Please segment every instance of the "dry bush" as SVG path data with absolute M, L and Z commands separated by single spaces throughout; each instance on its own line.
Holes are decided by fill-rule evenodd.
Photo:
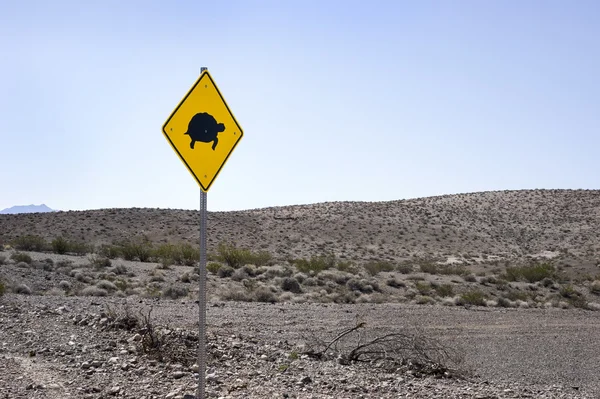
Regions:
M 393 371 L 400 369 L 411 370 L 414 375 L 434 375 L 444 377 L 462 377 L 467 373 L 459 368 L 464 358 L 461 352 L 438 340 L 427 336 L 423 331 L 416 328 L 404 328 L 386 333 L 377 334 L 373 331 L 367 330 L 366 323 L 358 321 L 354 325 L 339 332 L 329 339 L 324 339 L 317 337 L 312 332 L 306 340 L 306 350 L 302 353 L 316 359 L 323 360 L 337 359 L 340 364 L 345 365 L 356 363 L 367 363 L 371 366 Z
M 112 292 L 117 290 L 117 286 L 113 283 L 107 280 L 101 280 L 96 283 L 96 287 L 103 289 L 107 291 Z
M 162 293 L 162 297 L 164 298 L 168 298 L 176 300 L 177 299 L 187 296 L 189 292 L 188 288 L 185 287 L 169 286 Z
M 278 302 L 278 300 L 276 296 L 269 287 L 260 287 L 253 291 L 253 297 L 256 302 L 263 302 L 274 303 Z
M 223 278 L 230 277 L 234 274 L 235 270 L 233 267 L 226 265 L 221 267 L 220 267 L 217 272 L 218 277 Z
M 19 284 L 14 288 L 14 292 L 18 294 L 26 295 L 30 295 L 32 292 L 32 291 L 27 285 L 23 284 Z
M 12 245 L 15 248 L 19 250 L 39 252 L 45 252 L 48 248 L 48 244 L 42 237 L 34 235 L 25 235 L 27 236 L 18 237 L 13 240 Z
M 32 263 L 32 257 L 27 254 L 22 253 L 18 252 L 16 252 L 11 255 L 11 259 L 18 263 L 23 262 L 30 264 Z
M 394 265 L 389 262 L 385 261 L 373 261 L 367 263 L 363 266 L 366 271 L 372 276 L 374 276 L 381 272 L 389 272 L 394 270 Z
M 198 334 L 183 330 L 175 329 L 165 326 L 158 325 L 151 316 L 152 307 L 145 313 L 141 311 L 134 313 L 129 307 L 125 307 L 119 310 L 114 310 L 107 306 L 101 317 L 106 317 L 108 321 L 105 325 L 107 329 L 126 330 L 126 331 L 135 332 L 140 335 L 140 339 L 136 342 L 141 352 L 161 362 L 170 363 L 177 363 L 186 366 L 192 365 L 197 359 Z
M 387 285 L 394 288 L 401 288 L 406 287 L 406 284 L 402 281 L 396 280 L 395 278 L 391 278 L 386 281 L 386 285 Z
M 287 277 L 282 279 L 281 286 L 282 290 L 298 294 L 302 292 L 302 290 L 299 283 L 295 278 L 291 277 Z
M 95 286 L 91 286 L 85 288 L 79 292 L 79 295 L 84 296 L 94 296 L 103 297 L 108 296 L 108 291 L 104 289 Z

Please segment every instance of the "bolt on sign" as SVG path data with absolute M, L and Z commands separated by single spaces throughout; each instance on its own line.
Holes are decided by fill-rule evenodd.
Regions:
M 243 135 L 243 131 L 230 110 L 209 72 L 205 70 L 186 95 L 177 106 L 163 126 L 163 133 L 173 148 L 204 192 L 208 192 L 212 184 Z

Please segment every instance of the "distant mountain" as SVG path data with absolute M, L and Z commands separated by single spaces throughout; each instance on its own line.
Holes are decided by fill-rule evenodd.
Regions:
M 32 213 L 53 212 L 55 211 L 44 204 L 40 205 L 19 205 L 4 209 L 0 213 L 1 214 L 11 214 Z

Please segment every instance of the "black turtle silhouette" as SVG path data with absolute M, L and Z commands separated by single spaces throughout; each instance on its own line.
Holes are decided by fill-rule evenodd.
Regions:
M 224 131 L 225 127 L 223 123 L 217 123 L 216 119 L 211 115 L 207 113 L 198 113 L 193 116 L 189 123 L 187 132 L 183 134 L 190 136 L 191 140 L 190 146 L 193 150 L 196 141 L 204 142 L 208 143 L 213 142 L 212 148 L 214 151 L 218 143 L 218 133 Z

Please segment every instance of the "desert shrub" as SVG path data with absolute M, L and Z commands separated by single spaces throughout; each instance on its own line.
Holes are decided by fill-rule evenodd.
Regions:
M 245 264 L 250 254 L 249 250 L 237 248 L 236 246 L 222 242 L 218 245 L 217 252 L 218 252 L 217 259 L 218 259 L 224 262 L 229 266 L 233 268 L 238 268 Z
M 530 295 L 526 292 L 515 290 L 508 290 L 502 294 L 502 298 L 503 297 L 511 301 L 516 301 L 518 300 L 523 301 L 527 301 Z
M 94 268 L 99 269 L 110 267 L 112 264 L 110 259 L 108 258 L 93 254 L 88 257 L 88 259 L 90 263 Z
M 137 253 L 135 245 L 130 243 L 124 243 L 120 245 L 119 251 L 125 260 L 132 261 L 136 259 Z
M 252 258 L 250 262 L 247 262 L 256 266 L 262 266 L 269 265 L 273 263 L 273 258 L 271 254 L 267 251 L 262 250 L 252 254 Z
M 468 270 L 463 266 L 459 265 L 439 265 L 432 262 L 424 262 L 420 264 L 420 268 L 422 272 L 435 275 L 457 275 L 461 276 L 467 274 L 468 274 Z
M 454 296 L 454 292 L 453 287 L 451 284 L 442 284 L 434 287 L 436 292 L 438 296 L 443 297 L 450 297 Z
M 544 280 L 546 278 L 550 278 L 554 276 L 555 272 L 555 267 L 549 264 L 545 263 L 531 266 L 508 267 L 503 277 L 508 281 L 520 281 L 524 280 L 530 283 L 533 283 Z
M 434 304 L 435 302 L 435 300 L 429 296 L 425 295 L 418 295 L 415 299 L 416 303 L 419 304 Z
M 210 273 L 215 274 L 217 274 L 219 270 L 222 266 L 222 264 L 217 262 L 209 262 L 207 265 L 207 269 Z
M 445 266 L 440 266 L 438 270 L 438 274 L 445 275 L 454 275 L 463 276 L 469 274 L 469 272 L 464 266 L 458 265 L 447 265 Z
M 4 295 L 6 290 L 6 287 L 3 281 L 1 279 L 0 282 L 0 297 Z
M 514 307 L 515 305 L 515 303 L 507 298 L 503 297 L 501 297 L 497 299 L 497 306 L 500 307 L 507 308 Z
M 294 278 L 292 277 L 287 277 L 283 279 L 281 283 L 281 287 L 283 291 L 287 291 L 298 294 L 302 292 L 299 282 Z
M 59 282 L 59 288 L 60 288 L 65 291 L 70 291 L 72 287 L 71 283 L 65 280 L 63 280 Z
M 5 264 L 6 260 L 6 257 L 4 255 L 0 255 L 0 265 L 1 265 Z
M 128 274 L 129 271 L 128 271 L 127 267 L 121 264 L 120 264 L 108 269 L 108 271 L 113 273 L 116 275 L 123 275 Z M 108 260 L 108 258 L 105 259 Z
M 430 294 L 432 290 L 432 286 L 427 282 L 426 282 L 419 281 L 415 283 L 415 289 L 422 295 L 428 295 Z
M 12 241 L 12 245 L 15 249 L 27 251 L 42 252 L 48 250 L 48 245 L 46 241 L 42 237 L 34 235 L 25 235 L 27 236 L 17 237 Z
M 546 277 L 541 281 L 541 285 L 546 288 L 548 288 L 554 285 L 554 280 L 548 277 Z
M 223 278 L 230 277 L 234 274 L 235 270 L 233 267 L 227 265 L 223 265 L 225 266 L 220 267 L 217 272 L 218 277 Z
M 479 282 L 480 284 L 485 285 L 495 284 L 497 283 L 497 279 L 493 276 L 489 276 L 487 277 L 482 277 Z
M 169 286 L 162 293 L 162 297 L 165 298 L 169 298 L 175 300 L 188 295 L 189 290 L 185 287 Z
M 223 291 L 220 295 L 222 299 L 227 301 L 244 302 L 251 302 L 252 298 L 247 291 L 244 291 L 236 289 L 231 289 L 230 287 L 230 289 Z
M 246 269 L 242 268 L 238 269 L 236 269 L 231 276 L 231 279 L 234 281 L 241 281 L 249 278 L 250 276 Z
M 318 280 L 329 280 L 334 282 L 339 285 L 345 285 L 352 275 L 342 272 L 340 272 L 334 269 L 330 270 L 326 270 L 318 274 Z
M 356 267 L 352 261 L 341 261 L 341 260 L 336 262 L 335 267 L 337 269 L 341 271 L 354 274 L 357 272 Z
M 255 300 L 255 301 L 260 302 L 275 303 L 278 301 L 277 298 L 273 292 L 267 287 L 260 287 L 253 291 L 253 296 Z
M 31 265 L 25 262 L 18 262 L 16 265 L 16 267 L 21 268 L 29 268 Z
M 162 273 L 156 269 L 149 273 L 150 277 L 150 282 L 164 282 L 165 280 L 163 273 Z
M 26 262 L 24 263 L 30 264 L 32 263 L 32 259 L 30 255 L 19 252 L 16 252 L 11 255 L 11 259 L 15 261 L 16 262 Z
M 113 283 L 107 280 L 101 280 L 96 283 L 96 287 L 109 291 L 115 291 L 117 290 L 117 286 Z
M 399 288 L 406 287 L 406 285 L 403 281 L 399 281 L 394 278 L 391 278 L 386 281 L 386 283 L 387 285 L 394 288 Z
M 293 263 L 300 272 L 307 273 L 311 272 L 318 273 L 322 271 L 336 266 L 335 257 L 333 254 L 328 254 L 329 255 L 313 256 L 310 260 L 302 259 L 298 259 L 293 261 Z
M 419 265 L 422 272 L 430 274 L 438 274 L 438 267 L 435 263 L 429 262 L 424 262 Z
M 272 261 L 272 257 L 270 253 L 266 251 L 253 252 L 247 249 L 238 248 L 234 245 L 221 242 L 218 246 L 216 259 L 225 263 L 234 268 L 238 268 L 247 264 L 252 264 L 258 266 L 267 265 Z
M 101 256 L 111 259 L 113 259 L 117 258 L 122 255 L 121 250 L 119 246 L 111 245 L 106 245 L 106 244 L 101 246 L 98 250 L 98 254 Z
M 45 271 L 52 271 L 54 268 L 54 263 L 51 258 L 50 260 L 49 258 L 43 261 L 39 262 L 34 260 L 33 264 L 35 268 L 44 270 Z
M 19 284 L 14 290 L 14 292 L 18 294 L 29 295 L 33 292 L 31 290 L 27 285 L 23 284 Z
M 89 253 L 93 253 L 94 251 L 94 247 L 93 245 L 78 241 L 70 241 L 69 246 L 69 252 L 71 252 L 77 255 L 82 256 Z
M 83 296 L 96 296 L 101 297 L 108 296 L 108 291 L 104 289 L 94 286 L 89 286 L 80 291 L 80 295 Z
M 397 265 L 396 269 L 399 273 L 404 274 L 408 274 L 413 272 L 413 267 L 411 264 L 407 263 L 402 263 L 398 265 Z
M 69 243 L 65 238 L 61 236 L 54 239 L 51 242 L 52 251 L 55 253 L 60 254 L 66 254 L 69 250 Z
M 163 244 L 153 249 L 152 253 L 152 257 L 155 261 L 159 262 L 164 266 L 169 266 L 178 262 L 175 261 L 176 256 L 175 255 L 177 249 L 175 245 L 168 243 L 167 244 Z
M 186 243 L 179 245 L 180 260 L 181 258 L 180 263 L 187 266 L 194 266 L 199 262 L 200 258 L 200 249 L 196 246 Z
M 367 281 L 363 279 L 353 278 L 348 281 L 346 285 L 349 289 L 353 291 L 357 291 L 368 294 L 373 292 L 373 286 Z
M 460 298 L 462 301 L 462 303 L 477 306 L 485 306 L 486 304 L 485 300 L 486 296 L 482 291 L 478 290 L 471 290 L 465 292 L 461 294 Z
M 307 277 L 307 275 L 303 273 L 297 273 L 294 275 L 294 279 L 296 279 L 301 285 L 304 282 Z
M 477 282 L 477 279 L 475 275 L 473 274 L 469 274 L 463 277 L 464 281 L 469 282 Z
M 570 284 L 561 287 L 559 291 L 561 296 L 567 299 L 568 303 L 577 308 L 587 308 L 587 302 L 583 294 L 579 292 L 576 288 Z
M 381 272 L 389 272 L 394 270 L 394 266 L 389 262 L 385 261 L 375 261 L 373 262 L 369 262 L 367 263 L 363 266 L 366 271 L 372 276 L 374 276 Z
M 597 295 L 600 295 L 600 280 L 596 280 L 589 286 L 590 293 Z

